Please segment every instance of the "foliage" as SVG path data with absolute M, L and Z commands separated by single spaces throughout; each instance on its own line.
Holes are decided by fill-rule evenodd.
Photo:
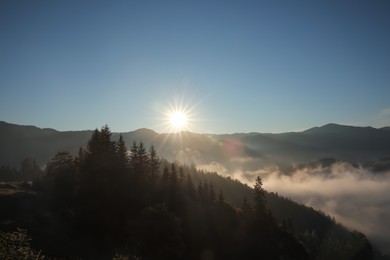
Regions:
M 18 229 L 12 232 L 0 232 L 0 259 L 7 260 L 19 260 L 17 259 L 24 260 L 40 260 L 45 258 L 41 252 L 37 252 L 32 249 L 31 248 L 29 243 L 31 239 L 27 234 L 27 231 L 23 229 Z
M 35 241 L 35 246 L 44 250 L 45 254 L 56 257 L 78 257 L 90 259 L 101 258 L 109 259 L 113 257 L 124 259 L 198 259 L 204 257 L 219 259 L 309 259 L 332 259 L 327 254 L 329 248 L 334 248 L 333 255 L 339 254 L 349 259 L 363 256 L 370 260 L 370 247 L 364 236 L 343 236 L 350 233 L 345 231 L 330 236 L 322 235 L 326 232 L 320 229 L 305 236 L 298 221 L 289 219 L 281 220 L 278 210 L 273 209 L 275 217 L 270 213 L 268 200 L 276 198 L 263 189 L 261 178 L 257 178 L 253 189 L 232 179 L 197 170 L 194 165 L 183 165 L 168 162 L 159 158 L 153 146 L 149 150 L 141 143 L 134 142 L 128 151 L 122 137 L 115 142 L 111 140 L 111 132 L 106 125 L 100 130 L 95 130 L 85 149 L 81 148 L 77 157 L 65 152 L 59 153 L 48 163 L 43 177 L 34 182 L 37 194 L 35 198 L 39 207 L 21 222 L 27 227 Z M 284 211 L 295 214 L 297 208 L 286 202 Z M 342 254 L 346 245 L 349 249 L 350 255 Z M 334 239 L 342 233 L 344 241 Z M 306 216 L 302 216 L 300 221 L 306 221 Z M 329 226 L 334 222 L 326 222 Z
M 0 181 L 5 181 L 9 182 L 16 181 L 30 181 L 35 180 L 38 178 L 42 177 L 43 173 L 33 158 L 29 157 L 23 159 L 20 164 L 20 169 L 12 168 L 9 166 L 0 166 Z

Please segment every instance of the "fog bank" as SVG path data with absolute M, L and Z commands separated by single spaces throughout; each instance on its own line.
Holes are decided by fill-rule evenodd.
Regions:
M 363 232 L 375 244 L 380 247 L 383 252 L 390 253 L 390 227 L 389 223 L 390 215 L 390 172 L 378 174 L 375 174 L 364 168 L 353 166 L 348 163 L 337 162 L 328 167 L 317 166 L 315 167 L 297 167 L 287 175 L 282 173 L 276 166 L 272 166 L 252 171 L 237 169 L 229 172 L 223 165 L 216 163 L 200 166 L 204 169 L 215 171 L 221 174 L 230 176 L 250 185 L 254 183 L 254 178 L 258 176 L 262 177 L 265 189 L 290 198 L 298 202 L 323 211 L 327 214 L 333 217 L 340 223 L 351 229 Z

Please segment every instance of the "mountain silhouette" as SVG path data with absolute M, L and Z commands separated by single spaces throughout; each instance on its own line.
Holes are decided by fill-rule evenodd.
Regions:
M 254 159 L 248 167 L 255 168 L 259 166 L 270 165 L 288 166 L 294 163 L 304 163 L 330 157 L 355 163 L 376 160 L 390 156 L 390 127 L 381 128 L 348 126 L 333 124 L 328 124 L 321 127 L 316 127 L 300 132 L 293 132 L 277 134 L 247 133 L 218 135 L 200 134 L 190 132 L 172 133 L 158 133 L 152 130 L 144 128 L 133 131 L 121 133 L 129 147 L 133 142 L 142 142 L 147 146 L 153 145 L 161 156 L 171 161 L 175 160 L 198 165 L 204 165 L 212 163 L 220 163 L 228 169 L 233 168 L 240 159 Z M 60 131 L 46 128 L 42 129 L 34 126 L 25 126 L 0 122 L 0 165 L 18 166 L 25 157 L 33 157 L 39 165 L 43 165 L 58 152 L 65 151 L 76 154 L 79 148 L 85 146 L 93 131 L 89 130 L 83 131 Z M 113 139 L 118 140 L 119 133 L 113 133 Z

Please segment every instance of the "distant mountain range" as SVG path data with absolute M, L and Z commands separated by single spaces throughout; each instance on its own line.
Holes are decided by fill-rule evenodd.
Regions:
M 293 132 L 277 134 L 251 133 L 229 134 L 219 135 L 199 134 L 190 132 L 172 133 L 157 133 L 149 129 L 140 129 L 130 132 L 121 133 L 128 147 L 135 141 L 138 142 L 142 141 L 146 146 L 154 145 L 160 156 L 172 161 L 176 160 L 187 163 L 193 163 L 197 165 L 221 164 L 227 169 L 234 169 L 239 164 L 247 169 L 253 169 L 273 165 L 277 165 L 282 168 L 294 164 L 299 164 L 330 157 L 335 159 L 357 163 L 372 161 L 390 157 L 390 127 L 379 128 L 367 127 L 357 127 L 332 124 L 328 124 L 321 127 L 316 127 L 300 132 Z M 0 121 L 0 165 L 18 166 L 23 159 L 32 156 L 39 165 L 43 165 L 53 157 L 57 152 L 67 151 L 75 155 L 80 147 L 85 147 L 93 131 L 59 131 L 52 129 L 43 129 L 33 126 L 25 126 L 12 124 Z M 120 133 L 113 133 L 113 138 L 117 139 Z

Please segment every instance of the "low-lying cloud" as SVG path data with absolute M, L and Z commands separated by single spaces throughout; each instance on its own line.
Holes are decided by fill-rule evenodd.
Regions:
M 258 176 L 262 177 L 265 189 L 269 191 L 277 192 L 281 195 L 288 197 L 296 201 L 325 212 L 336 219 L 336 221 L 344 225 L 353 230 L 360 231 L 367 235 L 374 244 L 378 245 L 383 252 L 390 253 L 390 227 L 389 223 L 390 215 L 390 173 L 385 173 L 375 174 L 364 168 L 354 166 L 348 163 L 337 162 L 328 167 L 317 166 L 315 167 L 297 167 L 288 174 L 283 173 L 275 166 L 250 171 L 237 169 L 229 171 L 222 165 L 218 163 L 210 165 L 203 165 L 204 169 L 212 170 L 224 175 L 228 175 L 241 181 L 252 185 L 255 177 Z
M 289 176 L 275 172 L 264 178 L 264 185 L 265 189 L 276 192 L 311 207 L 322 210 L 333 217 L 339 222 L 350 228 L 363 232 L 374 240 L 379 241 L 390 241 L 390 226 L 388 224 L 390 217 L 390 174 L 385 174 L 375 175 L 364 169 L 352 167 L 349 163 L 337 163 L 328 168 L 319 169 L 312 169 L 306 168 L 295 171 Z M 390 242 L 389 242 L 386 248 L 390 248 Z

